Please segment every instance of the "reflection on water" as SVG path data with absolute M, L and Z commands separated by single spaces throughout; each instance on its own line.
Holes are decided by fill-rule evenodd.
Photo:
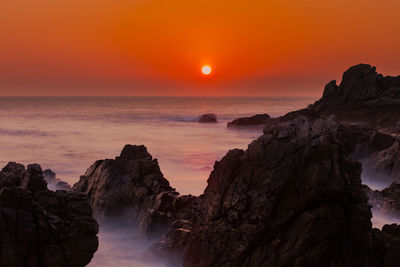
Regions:
M 57 173 L 57 177 L 73 184 L 95 160 L 103 158 L 113 158 L 118 155 L 125 144 L 145 144 L 152 155 L 158 159 L 162 171 L 173 187 L 182 193 L 200 194 L 204 190 L 209 173 L 215 161 L 221 158 L 231 148 L 246 148 L 249 142 L 261 134 L 261 129 L 243 130 L 226 129 L 227 121 L 238 117 L 267 112 L 275 116 L 297 109 L 306 107 L 314 99 L 298 98 L 231 98 L 121 97 L 29 97 L 18 98 L 0 97 L 0 116 L 2 120 L 0 127 L 0 164 L 4 165 L 9 161 L 16 161 L 26 164 L 36 162 L 41 164 L 43 168 L 50 168 Z M 197 116 L 209 112 L 218 114 L 219 124 L 203 124 L 192 122 Z

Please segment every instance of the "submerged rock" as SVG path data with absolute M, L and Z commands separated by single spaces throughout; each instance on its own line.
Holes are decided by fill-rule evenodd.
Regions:
M 87 202 L 86 196 L 78 193 L 61 191 L 55 192 L 49 191 L 40 166 L 36 164 L 28 165 L 27 169 L 21 164 L 9 162 L 0 173 L 0 219 L 0 266 L 10 266 L 21 267 L 25 266 L 40 267 L 60 266 L 77 267 L 88 265 L 98 246 L 97 234 L 98 230 L 97 222 L 93 218 L 91 209 Z
M 267 114 L 259 114 L 249 117 L 247 117 L 239 118 L 227 123 L 227 127 L 247 126 L 263 125 L 267 123 L 270 118 L 271 117 Z
M 204 114 L 198 117 L 198 122 L 203 123 L 217 123 L 217 116 L 213 113 L 206 113 L 208 114 Z

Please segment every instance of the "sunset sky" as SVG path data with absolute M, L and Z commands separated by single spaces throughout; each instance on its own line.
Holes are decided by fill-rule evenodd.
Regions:
M 0 95 L 210 95 L 317 96 L 321 94 L 323 87 L 329 80 L 340 79 L 342 72 L 350 66 L 361 62 L 376 65 L 379 72 L 389 75 L 400 75 L 400 1 L 396 0 L 329 0 L 230 1 L 148 0 L 4 0 L 0 5 Z M 212 73 L 206 77 L 201 71 L 203 65 L 212 66 Z

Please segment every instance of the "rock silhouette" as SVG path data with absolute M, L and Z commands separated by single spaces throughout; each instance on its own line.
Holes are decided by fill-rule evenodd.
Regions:
M 247 117 L 239 118 L 227 123 L 227 127 L 233 127 L 248 126 L 263 125 L 269 121 L 270 117 L 268 114 L 258 114 L 250 117 Z
M 204 114 L 200 116 L 199 115 L 198 122 L 203 123 L 217 123 L 217 116 L 213 113 L 206 113 L 208 114 Z
M 124 218 L 136 225 L 141 232 L 149 236 L 156 236 L 163 232 L 168 227 L 170 223 L 178 218 L 188 216 L 185 210 L 190 209 L 195 197 L 189 196 L 180 196 L 164 177 L 159 168 L 157 160 L 152 158 L 145 146 L 126 145 L 119 156 L 114 159 L 99 160 L 93 164 L 73 187 L 74 191 L 85 193 L 89 197 L 89 202 L 96 216 L 106 218 Z

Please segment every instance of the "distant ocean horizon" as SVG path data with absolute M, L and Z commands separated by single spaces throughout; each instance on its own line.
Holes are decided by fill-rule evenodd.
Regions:
M 49 168 L 57 173 L 57 177 L 73 185 L 92 163 L 98 159 L 113 158 L 118 155 L 125 144 L 145 145 L 153 156 L 158 159 L 162 173 L 178 191 L 184 194 L 201 195 L 206 185 L 206 181 L 215 161 L 220 159 L 229 149 L 238 148 L 245 149 L 250 142 L 262 133 L 261 129 L 234 130 L 226 128 L 226 123 L 238 117 L 249 116 L 259 113 L 267 113 L 274 117 L 283 115 L 291 111 L 306 107 L 317 99 L 308 97 L 183 97 L 138 96 L 134 97 L 76 96 L 33 96 L 17 97 L 0 97 L 0 114 L 2 121 L 0 128 L 0 165 L 4 166 L 8 161 L 16 161 L 24 164 L 39 163 L 43 169 Z M 218 116 L 218 124 L 203 124 L 194 122 L 199 115 L 212 112 Z

